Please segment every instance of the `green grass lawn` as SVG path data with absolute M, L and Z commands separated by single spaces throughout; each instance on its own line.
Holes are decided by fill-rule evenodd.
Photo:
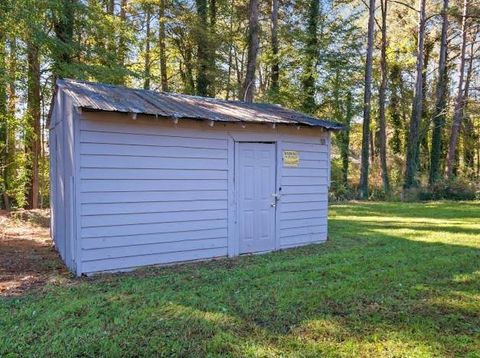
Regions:
M 306 356 L 349 357 L 353 356 L 414 357 L 463 356 L 480 358 L 480 202 L 411 204 L 399 203 L 357 203 L 332 205 L 330 212 L 330 240 L 326 243 L 266 255 L 148 270 L 134 274 L 113 275 L 48 286 L 41 291 L 21 297 L 0 300 L 0 356 L 195 356 Z

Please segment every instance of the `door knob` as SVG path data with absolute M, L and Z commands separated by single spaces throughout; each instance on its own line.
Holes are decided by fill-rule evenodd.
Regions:
M 275 203 L 271 203 L 271 207 L 276 207 L 276 204 Z

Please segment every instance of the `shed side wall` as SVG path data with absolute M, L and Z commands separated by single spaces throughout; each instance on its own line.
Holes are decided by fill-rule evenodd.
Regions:
M 52 235 L 56 247 L 66 264 L 72 271 L 76 272 L 75 255 L 75 246 L 76 242 L 74 232 L 74 218 L 75 214 L 73 209 L 74 195 L 73 185 L 74 167 L 73 110 L 70 97 L 65 94 L 61 89 L 59 89 L 52 118 L 49 135 L 50 145 L 51 185 Z
M 63 183 L 63 160 L 62 156 L 63 150 L 63 136 L 61 135 L 63 131 L 63 127 L 59 124 L 60 120 L 63 116 L 62 93 L 60 93 L 56 96 L 49 132 L 50 171 L 50 187 L 51 193 L 50 197 L 51 219 L 51 236 L 60 255 L 65 261 L 65 240 L 64 229 L 65 221 L 63 213 L 63 198 L 64 194 Z

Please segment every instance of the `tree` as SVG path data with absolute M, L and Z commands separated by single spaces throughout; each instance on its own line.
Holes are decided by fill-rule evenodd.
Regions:
M 39 192 L 39 175 L 40 147 L 41 134 L 40 129 L 41 106 L 40 77 L 39 49 L 37 44 L 31 39 L 27 39 L 27 46 L 28 75 L 27 92 L 27 120 L 29 125 L 26 130 L 25 141 L 25 149 L 27 157 L 27 174 L 28 178 L 27 191 L 27 206 L 30 210 L 38 208 Z
M 230 99 L 230 95 L 232 90 L 231 85 L 231 80 L 233 67 L 234 43 L 234 34 L 233 30 L 234 22 L 234 18 L 235 0 L 231 0 L 229 9 L 230 13 L 228 17 L 228 39 L 229 37 L 227 68 L 228 68 L 227 72 L 227 76 L 225 88 L 225 99 L 228 100 Z
M 363 199 L 368 199 L 368 187 L 369 165 L 369 143 L 370 129 L 371 95 L 372 72 L 373 58 L 374 29 L 375 15 L 375 0 L 369 0 L 369 11 L 368 30 L 367 51 L 365 65 L 365 73 L 363 115 L 363 126 L 361 160 L 361 172 L 359 188 L 360 192 L 360 197 Z
M 459 64 L 458 85 L 456 100 L 455 102 L 454 115 L 451 131 L 448 152 L 446 162 L 446 175 L 449 179 L 453 176 L 453 172 L 457 150 L 457 146 L 458 136 L 463 116 L 464 96 L 464 88 L 463 90 L 464 83 L 465 59 L 467 36 L 467 18 L 468 0 L 464 0 L 463 4 L 462 21 L 462 27 L 461 31 L 462 35 L 462 39 Z
M 313 114 L 316 110 L 315 93 L 316 93 L 315 86 L 317 63 L 318 45 L 317 34 L 318 28 L 319 4 L 319 0 L 311 0 L 309 4 L 308 18 L 307 31 L 306 29 L 307 35 L 305 53 L 305 67 L 302 82 L 304 97 L 302 108 L 305 112 Z
M 14 182 L 17 175 L 16 142 L 17 142 L 16 133 L 17 126 L 16 119 L 16 105 L 17 97 L 15 83 L 16 85 L 17 73 L 17 41 L 15 37 L 11 36 L 9 40 L 8 73 L 6 78 L 9 82 L 8 87 L 8 94 L 7 111 L 5 119 L 5 128 L 6 130 L 4 180 L 4 200 L 5 208 L 9 210 L 13 201 L 15 188 Z
M 386 95 L 388 71 L 387 66 L 387 58 L 386 54 L 387 48 L 387 28 L 388 0 L 380 0 L 381 6 L 381 50 L 380 65 L 381 79 L 379 91 L 379 128 L 378 132 L 379 148 L 380 159 L 383 188 L 384 192 L 388 193 L 390 190 L 387 162 L 387 148 L 386 125 L 385 111 L 386 103 Z
M 209 77 L 210 86 L 208 91 L 210 96 L 215 97 L 216 91 L 215 87 L 216 79 L 216 63 L 217 41 L 216 34 L 217 12 L 217 4 L 216 0 L 209 0 L 209 34 L 208 32 L 209 39 L 209 53 L 208 57 Z
M 480 32 L 480 24 L 476 24 L 478 25 L 473 29 L 470 40 L 468 64 L 464 89 L 464 94 L 463 123 L 464 121 L 463 140 L 464 168 L 464 174 L 468 177 L 473 178 L 475 171 L 475 144 L 480 138 L 479 134 L 475 133 L 475 129 L 472 117 L 469 113 L 468 110 L 470 99 L 470 90 L 472 78 L 474 70 L 474 61 L 476 54 L 475 46 L 477 34 Z
M 166 39 L 165 26 L 166 19 L 165 12 L 165 0 L 160 0 L 159 5 L 159 11 L 158 15 L 159 19 L 159 33 L 158 37 L 159 51 L 160 73 L 161 81 L 161 87 L 162 91 L 169 91 L 168 83 L 167 68 L 166 48 L 165 39 Z
M 127 55 L 127 41 L 126 37 L 127 29 L 126 31 L 127 21 L 127 0 L 121 0 L 120 3 L 120 17 L 119 15 L 121 25 L 120 27 L 118 45 L 118 65 L 122 68 L 124 68 Z M 125 84 L 125 70 L 118 77 L 116 83 L 123 85 Z
M 447 51 L 448 47 L 447 42 L 448 29 L 449 25 L 448 18 L 448 14 L 449 0 L 444 0 L 442 10 L 442 24 L 439 59 L 438 70 L 438 75 L 435 96 L 435 105 L 433 115 L 433 126 L 431 144 L 430 162 L 429 183 L 434 184 L 440 177 L 440 163 L 442 151 L 442 136 L 447 108 L 447 88 L 448 84 L 447 61 Z
M 340 153 L 342 168 L 342 184 L 348 188 L 349 159 L 350 151 L 350 137 L 351 123 L 353 116 L 353 100 L 352 93 L 348 91 L 345 106 L 345 115 L 344 128 L 341 132 L 337 134 L 339 141 Z
M 393 153 L 399 155 L 402 151 L 402 119 L 401 96 L 403 84 L 401 69 L 398 63 L 394 62 L 389 68 L 390 86 L 389 115 L 391 124 L 393 131 L 389 144 Z
M 53 72 L 55 77 L 72 77 L 72 67 L 70 66 L 72 62 L 73 42 L 74 21 L 75 13 L 75 9 L 77 5 L 77 0 L 62 0 L 53 8 L 54 16 L 54 29 L 56 37 L 56 47 L 54 51 L 54 63 Z
M 418 170 L 425 173 L 429 171 L 430 158 L 429 139 L 428 132 L 431 126 L 431 119 L 430 100 L 428 94 L 429 89 L 428 76 L 429 65 L 435 42 L 435 40 L 430 38 L 426 35 L 424 47 L 423 65 L 422 76 L 423 80 L 422 87 L 422 115 L 419 127 L 419 140 L 418 163 Z
M 270 89 L 272 94 L 274 98 L 278 96 L 279 86 L 279 54 L 278 31 L 278 20 L 279 4 L 279 0 L 272 0 L 271 13 L 271 45 L 272 55 L 271 78 L 271 85 Z
M 151 14 L 152 10 L 150 4 L 146 3 L 148 4 L 144 4 L 145 20 L 146 28 L 145 43 L 144 66 L 144 86 L 143 84 L 144 89 L 150 89 L 151 65 Z
M 418 166 L 418 154 L 420 141 L 419 130 L 420 122 L 422 117 L 423 91 L 423 76 L 424 54 L 425 31 L 426 17 L 426 0 L 419 0 L 419 11 L 418 30 L 417 41 L 416 76 L 414 98 L 412 106 L 412 113 L 408 133 L 404 183 L 403 188 L 406 190 L 412 187 L 415 183 L 415 177 Z
M 197 70 L 196 91 L 199 96 L 208 96 L 210 88 L 212 84 L 211 79 L 211 61 L 210 54 L 211 50 L 208 48 L 212 45 L 209 40 L 208 17 L 207 0 L 196 0 L 196 4 L 198 20 L 197 31 L 196 35 L 197 39 Z
M 6 88 L 7 90 L 6 57 L 5 45 L 6 39 L 4 35 L 4 30 L 0 27 L 0 155 L 1 153 L 0 162 L 0 170 L 2 174 L 0 178 L 0 188 L 3 194 L 4 207 L 9 211 L 10 207 L 9 200 L 6 187 L 9 183 L 7 176 L 8 159 L 6 154 L 8 150 L 7 146 L 8 128 L 7 103 L 7 95 Z
M 260 29 L 258 17 L 259 17 L 258 0 L 250 0 L 248 12 L 249 17 L 248 36 L 248 51 L 245 77 L 242 88 L 241 99 L 247 102 L 253 102 L 255 90 L 255 75 L 257 64 L 257 58 L 259 47 L 259 33 Z

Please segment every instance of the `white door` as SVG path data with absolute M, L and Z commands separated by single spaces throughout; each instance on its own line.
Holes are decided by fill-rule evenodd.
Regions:
M 275 248 L 275 197 L 276 165 L 275 144 L 271 143 L 260 143 L 242 142 L 238 143 L 236 176 L 235 180 L 237 192 L 238 208 L 237 225 L 239 236 L 239 254 L 255 252 L 270 251 Z

